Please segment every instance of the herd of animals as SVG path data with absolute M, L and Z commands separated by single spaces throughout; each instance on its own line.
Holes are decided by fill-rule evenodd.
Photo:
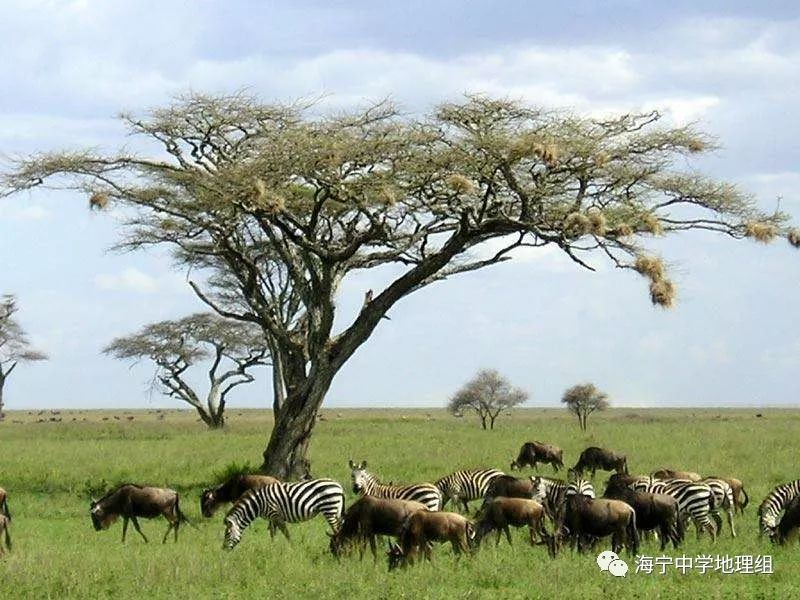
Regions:
M 493 532 L 499 545 L 503 532 L 511 545 L 510 527 L 528 527 L 531 545 L 545 545 L 553 558 L 566 543 L 581 552 L 593 550 L 600 541 L 610 536 L 613 551 L 636 554 L 643 534 L 659 537 L 662 552 L 669 543 L 679 548 L 690 520 L 694 524 L 698 538 L 705 532 L 714 540 L 723 528 L 722 511 L 726 514 L 731 536 L 736 537 L 734 518 L 750 501 L 741 481 L 733 477 L 701 476 L 695 472 L 661 469 L 642 476 L 629 475 L 626 456 L 606 448 L 586 447 L 565 480 L 536 475 L 518 478 L 496 469 L 459 470 L 432 483 L 402 485 L 382 484 L 365 462 L 349 462 L 353 492 L 360 497 L 345 510 L 345 493 L 341 484 L 331 479 L 312 479 L 284 483 L 271 476 L 256 474 L 235 474 L 219 486 L 203 490 L 200 501 L 202 515 L 210 519 L 222 505 L 233 503 L 224 520 L 224 548 L 232 549 L 239 543 L 244 531 L 256 518 L 266 518 L 272 538 L 278 530 L 289 540 L 287 524 L 301 522 L 322 514 L 330 527 L 330 552 L 337 557 L 357 549 L 362 559 L 368 543 L 375 559 L 380 535 L 397 539 L 389 544 L 389 569 L 412 563 L 420 554 L 430 560 L 434 543 L 450 543 L 456 556 L 474 551 L 485 537 Z M 90 515 L 95 530 L 105 530 L 121 516 L 124 543 L 129 522 L 147 543 L 137 519 L 164 516 L 169 524 L 162 541 L 166 542 L 171 530 L 177 542 L 179 527 L 188 520 L 180 509 L 179 494 L 172 489 L 125 484 L 90 502 Z M 783 545 L 800 527 L 800 479 L 775 487 L 758 507 L 759 533 Z M 564 467 L 562 450 L 551 444 L 536 441 L 524 443 L 510 469 L 550 464 L 556 473 Z M 6 491 L 0 488 L 0 539 L 11 550 L 10 528 L 11 518 Z M 602 497 L 597 497 L 591 481 L 598 470 L 611 471 Z M 483 500 L 473 519 L 456 512 L 443 511 L 449 502 L 469 515 L 469 502 Z

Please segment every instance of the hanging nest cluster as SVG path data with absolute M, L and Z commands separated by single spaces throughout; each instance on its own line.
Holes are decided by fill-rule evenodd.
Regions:
M 285 208 L 285 200 L 282 196 L 272 193 L 267 187 L 265 182 L 260 178 L 256 178 L 253 183 L 252 196 L 251 200 L 255 206 L 271 214 L 276 214 Z
M 564 233 L 571 237 L 580 237 L 590 232 L 591 226 L 590 219 L 582 213 L 578 212 L 572 212 L 566 216 L 563 222 L 563 229 Z
M 99 191 L 95 191 L 90 195 L 89 200 L 89 206 L 90 210 L 104 210 L 108 206 L 109 202 L 109 197 L 108 193 Z
M 588 214 L 590 233 L 599 237 L 605 236 L 607 229 L 607 222 L 604 214 L 598 210 L 590 210 Z
M 512 147 L 513 155 L 520 157 L 529 157 L 534 156 L 542 160 L 548 167 L 552 167 L 557 163 L 561 153 L 557 144 L 551 141 L 543 141 L 539 134 L 530 133 L 521 136 Z
M 676 291 L 673 282 L 666 277 L 666 271 L 663 260 L 659 257 L 643 255 L 638 255 L 633 265 L 633 269 L 650 280 L 650 284 L 649 288 L 652 304 L 667 308 L 673 306 L 676 296 Z
M 745 224 L 744 228 L 746 236 L 762 243 L 769 243 L 774 240 L 778 233 L 778 229 L 776 225 L 766 222 L 753 221 Z
M 387 206 L 392 206 L 397 203 L 398 194 L 396 190 L 390 186 L 387 185 L 380 188 L 378 192 L 378 201 Z
M 689 151 L 693 153 L 697 153 L 702 152 L 707 149 L 708 145 L 701 139 L 697 138 L 694 138 L 689 140 L 686 146 Z
M 617 223 L 613 230 L 616 237 L 626 237 L 630 236 L 634 233 L 634 229 L 627 222 L 621 222 Z
M 446 184 L 457 194 L 472 194 L 475 190 L 475 186 L 471 180 L 463 175 L 459 174 L 451 174 L 446 179 Z
M 642 217 L 641 224 L 642 230 L 656 236 L 663 235 L 663 227 L 661 221 L 656 216 L 651 213 L 647 213 Z
M 792 246 L 796 248 L 800 248 L 800 229 L 795 228 L 789 231 L 787 235 L 787 240 Z
M 603 167 L 609 162 L 610 158 L 609 154 L 603 151 L 601 151 L 595 155 L 594 160 L 595 166 L 599 167 Z

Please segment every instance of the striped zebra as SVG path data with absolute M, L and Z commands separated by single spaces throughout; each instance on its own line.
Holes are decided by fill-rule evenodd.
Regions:
M 270 534 L 274 537 L 276 527 L 290 540 L 285 523 L 294 523 L 308 520 L 321 513 L 330 525 L 334 533 L 338 530 L 343 513 L 344 503 L 344 490 L 338 482 L 328 479 L 316 479 L 292 483 L 276 483 L 249 490 L 242 495 L 227 514 L 224 520 L 226 526 L 224 548 L 231 549 L 239 543 L 242 533 L 257 517 L 268 518 Z
M 462 503 L 464 508 L 464 512 L 469 512 L 468 501 L 483 499 L 492 480 L 498 476 L 505 474 L 501 471 L 496 469 L 473 469 L 471 470 L 460 470 L 439 479 L 435 482 L 435 486 L 440 490 L 442 497 L 442 510 L 451 498 L 455 504 Z
M 632 483 L 630 487 L 636 491 L 667 494 L 677 500 L 681 520 L 691 518 L 695 526 L 698 538 L 703 530 L 707 530 L 714 541 L 716 539 L 717 529 L 711 518 L 712 512 L 717 508 L 714 494 L 708 484 L 679 479 L 661 480 L 651 477 L 646 480 L 640 480 Z
M 596 498 L 594 489 L 590 481 L 580 478 L 568 482 L 563 480 L 537 476 L 531 476 L 531 480 L 534 490 L 533 499 L 541 501 L 551 521 L 555 521 L 556 516 L 563 505 L 567 497 L 578 494 L 587 496 L 591 498 Z
M 366 460 L 357 465 L 350 459 L 351 476 L 353 492 L 362 496 L 368 495 L 380 498 L 399 499 L 419 502 L 425 505 L 429 511 L 437 511 L 441 509 L 442 503 L 442 493 L 438 487 L 429 483 L 422 483 L 400 486 L 381 484 L 376 476 L 368 471 Z
M 736 533 L 733 520 L 736 506 L 733 491 L 731 486 L 727 481 L 720 478 L 710 477 L 706 477 L 699 481 L 708 485 L 714 495 L 716 509 L 711 513 L 716 522 L 718 532 L 721 532 L 723 528 L 722 519 L 718 512 L 721 510 L 725 510 L 732 537 L 736 538 Z
M 766 534 L 772 537 L 778 524 L 778 518 L 780 514 L 785 508 L 795 497 L 800 496 L 800 480 L 796 480 L 776 486 L 768 495 L 767 495 L 758 508 L 759 526 L 759 536 Z

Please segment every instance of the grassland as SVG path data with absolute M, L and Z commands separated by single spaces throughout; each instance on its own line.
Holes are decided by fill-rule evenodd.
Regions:
M 683 552 L 687 554 L 772 554 L 775 572 L 771 575 L 681 574 L 674 570 L 663 576 L 632 573 L 619 580 L 597 570 L 593 557 L 565 554 L 551 562 L 542 548 L 525 545 L 525 533 L 518 530 L 514 546 L 487 544 L 476 557 L 456 563 L 446 547 L 438 548 L 433 563 L 387 574 L 385 561 L 346 559 L 338 562 L 329 555 L 323 519 L 291 527 L 292 544 L 281 538 L 270 541 L 262 521 L 246 532 L 240 545 L 232 552 L 222 551 L 222 514 L 211 520 L 201 520 L 198 503 L 200 490 L 231 463 L 257 463 L 270 423 L 269 412 L 232 410 L 226 432 L 207 432 L 191 413 L 176 411 L 63 411 L 60 415 L 12 412 L 0 427 L 0 485 L 8 489 L 13 517 L 14 551 L 0 562 L 0 594 L 4 598 L 224 598 L 231 597 L 467 598 L 722 597 L 796 598 L 800 575 L 797 547 L 773 548 L 768 541 L 757 539 L 756 505 L 773 485 L 798 477 L 797 453 L 800 410 L 614 410 L 591 420 L 588 434 L 580 434 L 575 421 L 557 410 L 521 410 L 499 421 L 494 432 L 481 431 L 473 419 L 455 419 L 436 410 L 326 410 L 316 430 L 311 457 L 315 475 L 336 478 L 349 488 L 348 458 L 365 459 L 384 479 L 397 481 L 431 480 L 457 468 L 479 466 L 506 467 L 523 440 L 540 439 L 560 444 L 570 465 L 584 446 L 597 444 L 627 452 L 632 472 L 644 472 L 663 465 L 688 468 L 709 474 L 734 475 L 743 479 L 752 501 L 743 518 L 738 518 L 739 537 L 733 541 L 726 531 L 716 544 L 690 534 Z M 199 528 L 185 528 L 177 545 L 157 543 L 167 525 L 162 521 L 143 521 L 143 529 L 153 542 L 145 545 L 131 528 L 126 545 L 120 544 L 121 524 L 99 534 L 92 529 L 87 511 L 90 492 L 122 480 L 171 486 L 181 492 L 183 509 Z M 647 542 L 641 553 L 659 555 L 656 543 Z

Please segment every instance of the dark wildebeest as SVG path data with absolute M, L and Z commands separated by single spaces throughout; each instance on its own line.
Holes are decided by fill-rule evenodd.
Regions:
M 510 466 L 512 470 L 516 469 L 520 469 L 527 465 L 536 470 L 538 462 L 545 464 L 550 464 L 556 472 L 563 467 L 563 452 L 561 448 L 553 445 L 537 441 L 523 443 L 516 459 L 512 461 Z
M 536 544 L 536 533 L 543 541 L 545 537 L 544 518 L 545 514 L 544 507 L 538 502 L 534 500 L 519 498 L 497 497 L 483 505 L 477 516 L 476 529 L 476 545 L 479 545 L 484 536 L 494 530 L 497 536 L 496 542 L 499 546 L 501 533 L 505 532 L 508 542 L 512 544 L 509 526 L 518 527 L 528 526 L 531 546 Z
M 679 509 L 677 500 L 671 496 L 664 494 L 657 494 L 631 490 L 626 484 L 619 480 L 609 481 L 603 497 L 624 501 L 633 508 L 636 514 L 636 523 L 639 531 L 650 531 L 658 528 L 661 541 L 661 551 L 663 552 L 670 540 L 677 549 L 684 537 L 684 524 L 679 514 Z
M 460 558 L 461 552 L 470 552 L 471 542 L 475 537 L 475 529 L 473 524 L 463 516 L 457 513 L 443 512 L 417 511 L 410 515 L 402 527 L 399 544 L 390 544 L 388 554 L 389 570 L 412 563 L 421 550 L 427 560 L 431 560 L 432 554 L 432 542 L 451 543 L 454 553 Z
M 652 472 L 651 476 L 657 479 L 683 479 L 695 482 L 703 478 L 698 473 L 689 471 L 669 469 L 664 468 Z
M 732 491 L 734 504 L 736 510 L 743 514 L 745 508 L 749 503 L 749 497 L 744 488 L 742 481 L 736 478 L 728 477 L 722 477 L 710 476 L 707 478 L 713 478 L 722 480 L 726 482 L 730 485 Z
M 554 533 L 548 543 L 552 555 L 557 552 L 562 539 L 567 536 L 571 538 L 574 547 L 581 551 L 588 549 L 598 540 L 607 536 L 612 535 L 612 550 L 618 554 L 624 545 L 633 556 L 637 552 L 639 543 L 635 510 L 623 501 L 611 499 L 594 499 L 582 494 L 575 494 L 568 497 L 559 515 Z
M 577 462 L 571 471 L 579 476 L 585 471 L 590 470 L 592 479 L 595 475 L 596 470 L 614 471 L 626 474 L 628 473 L 627 460 L 625 455 L 611 450 L 597 447 L 587 447 L 581 454 Z
M 363 560 L 364 548 L 368 540 L 373 557 L 377 559 L 376 536 L 383 535 L 399 537 L 404 523 L 416 510 L 427 510 L 426 506 L 419 502 L 394 499 L 386 499 L 369 496 L 363 496 L 347 509 L 344 515 L 342 524 L 338 531 L 330 536 L 330 549 L 333 555 L 338 557 L 349 544 L 356 542 L 359 547 L 359 556 Z
M 797 538 L 798 528 L 800 525 L 800 495 L 789 502 L 781 519 L 776 527 L 771 533 L 770 537 L 773 542 L 783 545 L 787 542 Z
M 10 523 L 11 517 L 10 512 L 8 506 L 7 493 L 4 489 L 0 487 L 0 514 L 2 514 L 7 518 Z
M 10 534 L 10 519 L 4 514 L 0 513 L 0 538 L 4 537 L 6 549 L 11 552 L 12 544 Z M 0 542 L 0 557 L 5 553 L 2 542 Z
M 222 504 L 235 502 L 248 490 L 279 482 L 279 480 L 272 476 L 256 474 L 238 474 L 232 476 L 219 486 L 203 490 L 200 501 L 201 505 L 201 512 L 204 517 L 212 517 L 216 511 Z
M 148 518 L 155 518 L 161 515 L 168 521 L 169 525 L 161 543 L 165 543 L 170 530 L 174 530 L 174 538 L 177 543 L 178 531 L 181 522 L 189 522 L 179 508 L 179 494 L 171 489 L 124 484 L 107 493 L 98 500 L 92 500 L 90 506 L 90 514 L 94 527 L 98 531 L 106 529 L 119 517 L 123 518 L 122 542 L 125 540 L 129 520 L 133 522 L 135 529 L 147 543 L 147 538 L 140 529 L 137 517 Z
M 501 496 L 508 497 L 531 499 L 536 490 L 530 478 L 518 478 L 508 475 L 501 475 L 494 478 L 487 489 L 485 497 L 487 500 Z

